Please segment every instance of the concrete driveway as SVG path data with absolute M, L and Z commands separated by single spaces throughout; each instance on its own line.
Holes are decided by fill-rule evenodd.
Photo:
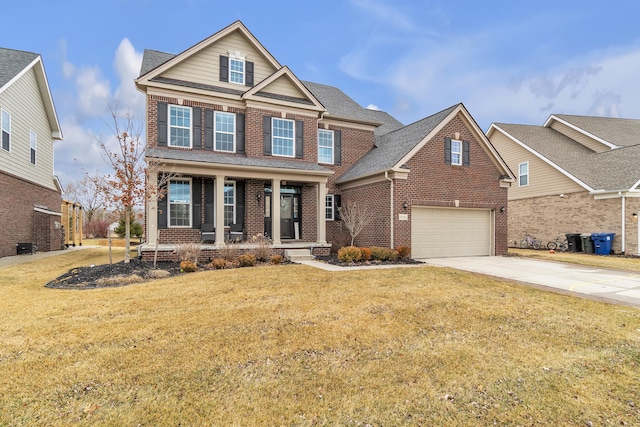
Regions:
M 640 274 L 631 272 L 605 269 L 596 267 L 580 266 L 571 264 L 538 260 L 516 257 L 491 256 L 492 257 L 474 257 L 422 259 L 428 265 L 454 268 L 536 285 L 561 291 L 636 307 L 640 307 Z

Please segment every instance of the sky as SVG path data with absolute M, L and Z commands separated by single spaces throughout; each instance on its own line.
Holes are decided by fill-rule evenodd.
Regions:
M 109 172 L 96 140 L 111 141 L 110 106 L 133 113 L 135 119 L 144 129 L 145 99 L 132 82 L 139 74 L 144 48 L 177 54 L 240 19 L 272 55 L 301 79 L 338 87 L 364 107 L 384 110 L 406 125 L 462 102 L 484 132 L 493 122 L 542 125 L 551 113 L 640 118 L 640 31 L 636 21 L 640 13 L 640 1 L 548 1 L 374 0 L 280 1 L 158 0 L 44 1 L 24 0 L 3 5 L 0 46 L 41 54 L 64 137 L 55 143 L 55 172 L 64 186 L 81 178 L 83 171 L 101 174 Z

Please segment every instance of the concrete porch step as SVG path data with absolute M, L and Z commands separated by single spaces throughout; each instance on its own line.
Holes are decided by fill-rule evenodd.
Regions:
M 284 252 L 285 258 L 293 262 L 303 261 L 308 260 L 312 260 L 314 259 L 309 249 L 289 249 Z

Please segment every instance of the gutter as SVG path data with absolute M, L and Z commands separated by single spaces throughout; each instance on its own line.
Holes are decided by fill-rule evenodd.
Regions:
M 387 169 L 385 172 L 385 179 L 390 182 L 390 248 L 393 249 L 394 247 L 394 212 L 393 208 L 394 194 L 394 190 L 393 179 L 389 178 Z

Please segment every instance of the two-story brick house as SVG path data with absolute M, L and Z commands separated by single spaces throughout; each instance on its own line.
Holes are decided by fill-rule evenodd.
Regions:
M 506 252 L 506 217 L 499 211 L 506 206 L 506 188 L 514 178 L 461 103 L 406 128 L 387 113 L 363 108 L 337 88 L 301 80 L 286 66 L 282 66 L 239 20 L 177 55 L 146 50 L 136 86 L 147 96 L 147 159 L 156 166 L 149 175 L 153 183 L 163 171 L 173 173 L 164 198 L 147 206 L 147 243 L 141 251 L 153 251 L 157 240 L 168 257 L 175 243 L 208 241 L 207 250 L 216 251 L 230 235 L 247 237 L 267 233 L 276 249 L 301 247 L 311 249 L 314 254 L 327 253 L 334 234 L 343 229 L 336 208 L 350 200 L 367 207 L 375 217 L 357 240 L 358 245 L 412 246 L 415 256 L 442 256 L 454 254 L 490 254 Z M 446 236 L 453 244 L 438 241 L 428 233 L 448 229 L 452 234 Z M 451 227 L 433 227 L 433 213 Z M 461 216 L 449 222 L 452 212 Z
M 35 243 L 39 251 L 62 250 L 61 187 L 54 173 L 54 140 L 62 140 L 62 134 L 53 102 L 41 56 L 35 53 L 0 48 L 0 229 L 0 257 L 16 255 L 18 243 L 27 243 L 31 249 Z

